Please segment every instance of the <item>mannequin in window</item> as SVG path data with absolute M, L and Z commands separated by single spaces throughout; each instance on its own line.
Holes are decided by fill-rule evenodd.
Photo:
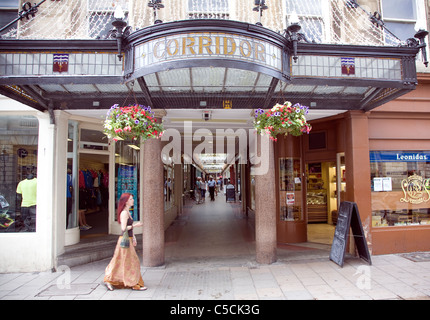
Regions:
M 37 180 L 32 171 L 32 168 L 27 168 L 27 172 L 26 179 L 23 180 L 18 184 L 16 192 L 22 195 L 21 210 L 21 218 L 23 219 L 25 227 L 23 231 L 32 232 L 36 232 L 36 215 L 37 193 Z

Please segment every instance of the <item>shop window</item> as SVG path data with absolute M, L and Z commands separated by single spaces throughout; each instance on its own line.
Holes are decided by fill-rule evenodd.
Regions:
M 37 205 L 36 201 L 37 175 L 38 133 L 39 126 L 37 118 L 30 116 L 0 116 L 0 223 L 0 232 L 36 232 L 36 211 Z
M 372 226 L 376 227 L 385 226 L 426 225 L 430 224 L 430 151 L 372 151 L 370 153 L 371 175 L 372 205 Z
M 68 126 L 67 164 L 66 189 L 66 228 L 69 229 L 77 227 L 78 223 L 78 218 L 77 220 L 78 212 L 78 206 L 79 194 L 78 181 L 79 177 L 78 164 L 78 148 L 79 132 L 78 123 L 75 121 L 69 121 Z
M 280 182 L 279 180 L 280 194 L 280 221 L 294 221 L 303 220 L 302 189 L 301 171 L 300 158 L 279 158 L 279 174 Z
M 311 163 L 307 164 L 307 175 L 308 179 L 307 184 L 307 198 L 308 218 L 308 222 L 328 222 L 327 195 L 329 183 L 328 184 L 329 179 L 327 173 L 328 164 L 319 162 L 317 163 Z
M 116 191 L 115 204 L 115 208 L 117 208 L 119 199 L 123 193 L 129 193 L 133 195 L 134 201 L 134 205 L 130 212 L 132 215 L 134 221 L 140 221 L 139 206 L 139 201 L 138 192 L 140 184 L 140 177 L 139 173 L 140 167 L 139 163 L 140 153 L 140 143 L 136 141 L 129 141 L 121 140 L 116 142 L 115 143 L 115 185 Z M 115 220 L 117 219 L 117 215 L 115 214 Z

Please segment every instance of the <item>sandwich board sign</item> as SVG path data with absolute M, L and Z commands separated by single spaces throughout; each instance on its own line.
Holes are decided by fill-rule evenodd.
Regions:
M 340 205 L 338 215 L 338 219 L 331 248 L 330 256 L 330 260 L 343 267 L 346 250 L 346 246 L 348 241 L 348 236 L 351 229 L 359 256 L 359 257 L 367 262 L 371 265 L 371 259 L 363 229 L 357 205 L 355 202 L 344 201 Z

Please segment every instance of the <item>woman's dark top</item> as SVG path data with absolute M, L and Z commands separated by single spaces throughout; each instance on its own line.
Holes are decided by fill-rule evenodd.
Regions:
M 125 226 L 132 226 L 133 224 L 133 220 L 130 216 L 127 221 L 127 225 Z M 133 229 L 129 229 L 131 230 L 128 230 L 128 233 L 129 237 L 133 237 Z
M 132 226 L 133 224 L 133 220 L 130 216 L 129 219 L 127 221 L 127 226 L 130 226 L 128 225 Z M 129 237 L 133 237 L 133 228 L 128 231 Z

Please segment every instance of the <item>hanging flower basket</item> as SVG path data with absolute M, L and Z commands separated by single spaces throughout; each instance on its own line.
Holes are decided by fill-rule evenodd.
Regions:
M 126 139 L 136 140 L 139 138 L 144 141 L 150 138 L 160 138 L 164 130 L 163 123 L 157 123 L 154 112 L 152 112 L 150 107 L 136 105 L 120 107 L 117 103 L 111 107 L 106 116 L 104 123 L 104 132 L 115 141 L 121 139 L 128 140 Z
M 277 135 L 282 134 L 286 135 L 290 134 L 294 136 L 299 136 L 306 132 L 308 135 L 311 129 L 311 125 L 307 123 L 305 115 L 308 115 L 308 107 L 297 104 L 293 105 L 288 100 L 282 104 L 276 104 L 270 111 L 265 111 L 262 109 L 257 109 L 255 112 L 254 128 L 256 129 L 258 134 L 269 134 L 271 140 L 277 141 Z

